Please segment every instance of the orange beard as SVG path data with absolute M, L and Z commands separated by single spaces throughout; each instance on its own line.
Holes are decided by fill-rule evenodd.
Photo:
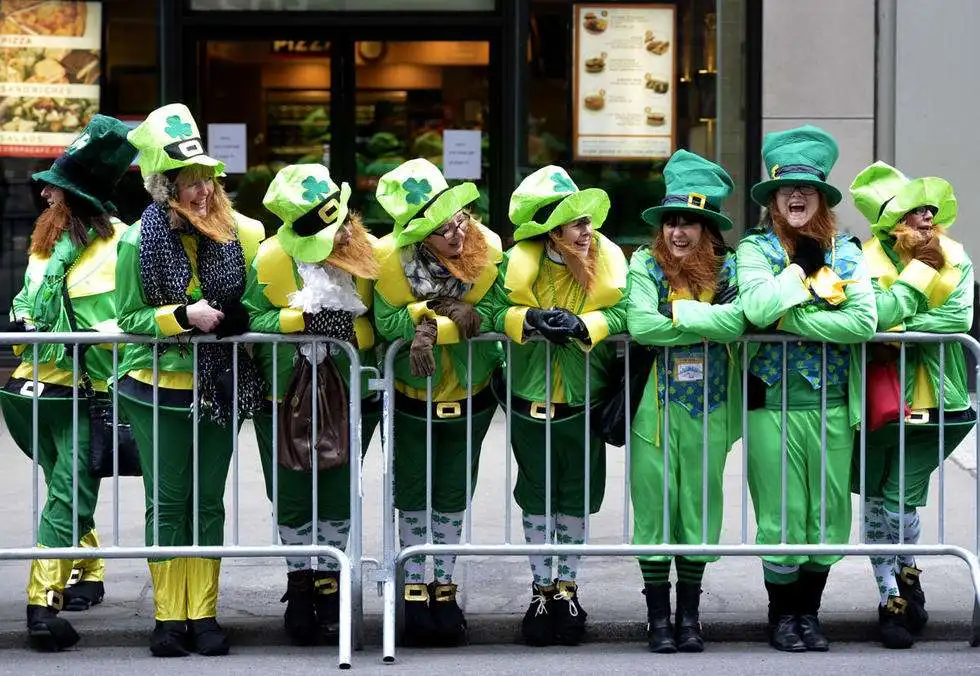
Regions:
M 896 242 L 891 246 L 903 264 L 907 265 L 914 257 L 916 247 L 926 242 L 935 234 L 941 234 L 935 226 L 932 232 L 926 231 L 921 231 L 907 226 L 904 222 L 899 222 L 892 230 L 890 235 L 894 237 Z
M 174 198 L 169 201 L 172 212 L 173 226 L 179 227 L 181 219 L 185 220 L 206 237 L 218 243 L 225 244 L 236 239 L 237 231 L 233 208 L 229 199 L 221 184 L 216 179 L 213 184 L 214 189 L 209 199 L 207 215 L 202 217 L 184 208 Z
M 769 207 L 769 214 L 773 225 L 773 229 L 787 253 L 792 257 L 795 252 L 795 245 L 798 237 L 804 235 L 818 241 L 825 250 L 831 248 L 837 231 L 836 226 L 836 218 L 833 212 L 827 207 L 825 199 L 821 194 L 817 211 L 806 225 L 798 229 L 790 226 L 787 219 L 778 211 L 774 197 Z
M 477 281 L 490 262 L 489 246 L 484 235 L 477 225 L 476 221 L 470 218 L 464 239 L 462 252 L 458 257 L 450 258 L 439 254 L 434 248 L 428 249 L 446 269 L 457 279 L 465 283 L 471 284 Z
M 351 213 L 347 219 L 351 226 L 351 235 L 348 241 L 341 247 L 335 247 L 326 262 L 347 272 L 358 278 L 367 279 L 377 279 L 380 273 L 380 267 L 375 257 L 373 248 L 359 214 Z
M 93 228 L 97 236 L 108 239 L 114 234 L 114 228 L 108 214 L 102 213 L 88 217 L 88 224 L 74 214 L 68 204 L 62 202 L 44 210 L 36 220 L 29 250 L 30 254 L 36 254 L 42 257 L 49 257 L 53 251 L 55 245 L 63 233 L 67 231 L 73 243 L 77 246 L 85 246 L 88 242 L 88 226 Z
M 718 274 L 723 260 L 715 252 L 712 237 L 704 230 L 696 248 L 690 253 L 682 258 L 676 257 L 670 250 L 662 229 L 654 241 L 653 248 L 654 258 L 663 270 L 671 289 L 675 291 L 687 290 L 693 299 L 700 300 L 704 294 L 709 298 L 713 298 L 717 285 Z
M 583 256 L 579 250 L 568 245 L 554 229 L 548 233 L 550 244 L 561 256 L 571 275 L 587 294 L 591 291 L 597 272 L 598 246 L 596 237 L 594 236 L 587 254 Z

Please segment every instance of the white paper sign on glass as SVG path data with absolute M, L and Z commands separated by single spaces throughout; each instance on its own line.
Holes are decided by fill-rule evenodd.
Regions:
M 446 179 L 480 179 L 482 175 L 482 151 L 481 146 L 482 134 L 481 130 L 444 130 L 443 135 L 443 173 Z
M 207 138 L 208 142 L 208 155 L 225 163 L 225 172 L 229 174 L 243 173 L 247 172 L 247 132 L 245 124 L 208 124 Z

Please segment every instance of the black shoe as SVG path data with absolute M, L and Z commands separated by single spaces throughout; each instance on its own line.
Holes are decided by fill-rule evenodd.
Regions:
M 796 601 L 793 597 L 796 590 L 796 584 L 781 585 L 767 582 L 765 584 L 769 598 L 768 627 L 769 641 L 771 646 L 778 650 L 788 652 L 804 652 L 808 649 L 799 634 L 796 616 L 793 609 Z
M 339 581 L 339 572 L 317 571 L 314 575 L 314 582 L 315 592 L 314 599 L 316 619 L 318 630 L 318 642 L 327 645 L 337 645 L 339 638 L 340 608 Z
M 226 635 L 215 617 L 192 620 L 187 622 L 190 633 L 193 639 L 196 652 L 203 656 L 223 656 L 229 654 L 229 643 Z
M 185 621 L 161 621 L 157 620 L 151 637 L 150 650 L 155 657 L 183 657 L 189 655 L 188 645 L 189 639 Z
M 467 623 L 463 613 L 456 600 L 457 585 L 451 583 L 445 584 L 438 584 L 434 582 L 429 584 L 429 608 L 435 630 L 435 640 L 440 646 L 454 647 L 466 645 L 468 641 L 467 630 Z
M 284 615 L 284 626 L 292 644 L 298 646 L 308 646 L 315 645 L 318 633 L 318 627 L 314 596 L 314 571 L 307 569 L 287 573 L 287 590 L 280 601 L 288 603 Z
M 27 625 L 30 646 L 33 650 L 41 652 L 57 652 L 75 645 L 79 640 L 79 636 L 70 623 L 57 615 L 57 610 L 49 606 L 33 605 L 27 605 L 26 611 Z
M 429 597 L 427 585 L 419 583 L 413 583 L 404 585 L 404 618 L 402 644 L 408 647 L 428 647 L 436 644 L 436 630 L 429 607 Z
M 103 601 L 105 593 L 104 583 L 101 581 L 82 581 L 74 584 L 66 588 L 63 593 L 64 603 L 63 611 L 85 611 L 95 605 L 99 604 Z
M 802 569 L 797 584 L 797 624 L 799 636 L 809 651 L 825 652 L 829 650 L 829 642 L 823 634 L 818 614 L 829 571 L 820 572 Z
M 643 593 L 646 599 L 647 611 L 647 634 L 649 650 L 654 653 L 667 654 L 675 653 L 677 649 L 670 617 L 670 583 L 656 585 L 648 583 L 644 585 Z
M 915 635 L 920 633 L 928 621 L 929 615 L 925 608 L 925 597 L 920 580 L 921 570 L 914 567 L 904 566 L 896 577 L 901 598 L 907 602 L 905 617 L 908 630 Z
M 701 590 L 700 585 L 678 581 L 676 587 L 676 615 L 675 619 L 676 635 L 676 643 L 678 651 L 684 653 L 696 653 L 703 652 L 704 645 L 699 618 L 699 605 Z
M 555 641 L 552 607 L 557 588 L 553 586 L 543 587 L 533 583 L 531 601 L 523 619 L 521 628 L 524 641 L 529 646 L 541 647 L 552 645 Z
M 555 642 L 565 646 L 575 646 L 581 644 L 584 637 L 588 613 L 582 608 L 577 595 L 577 584 L 567 581 L 557 581 L 557 592 L 552 596 L 551 613 L 553 618 L 552 622 Z
M 806 648 L 809 651 L 825 652 L 829 650 L 829 643 L 822 631 L 821 625 L 817 615 L 806 614 L 798 617 L 798 633 Z
M 907 626 L 907 603 L 902 597 L 890 596 L 887 604 L 878 608 L 880 636 L 883 646 L 889 649 L 907 649 L 913 647 L 914 639 Z

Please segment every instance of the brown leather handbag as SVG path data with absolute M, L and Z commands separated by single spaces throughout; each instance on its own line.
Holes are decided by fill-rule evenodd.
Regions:
M 296 471 L 311 472 L 313 452 L 313 369 L 307 358 L 298 359 L 278 413 L 278 462 L 281 467 Z M 318 472 L 348 463 L 349 455 L 349 417 L 347 387 L 336 366 L 330 358 L 326 358 L 317 366 L 316 395 L 317 428 L 315 445 Z

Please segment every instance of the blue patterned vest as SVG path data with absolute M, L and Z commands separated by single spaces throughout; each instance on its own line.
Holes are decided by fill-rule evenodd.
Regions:
M 822 349 L 820 343 L 808 342 L 787 343 L 787 373 L 798 373 L 815 389 L 820 388 Z M 861 249 L 852 242 L 850 235 L 838 234 L 835 239 L 833 250 L 826 253 L 825 261 L 841 279 L 853 279 L 861 256 Z M 770 387 L 780 382 L 782 375 L 782 343 L 763 343 L 750 364 L 750 372 L 761 379 Z M 774 232 L 769 230 L 764 232 L 756 231 L 753 236 L 769 261 L 773 275 L 777 275 L 790 265 L 788 256 Z M 848 374 L 850 353 L 848 348 L 834 344 L 827 344 L 827 384 L 844 386 L 848 381 Z M 811 292 L 811 299 L 800 307 L 814 307 L 822 310 L 835 309 L 831 305 Z
M 683 406 L 693 417 L 701 415 L 704 409 L 704 343 L 694 345 L 657 348 L 658 353 L 656 367 L 659 406 L 664 407 L 665 386 L 668 382 L 665 366 L 665 354 L 669 354 L 670 371 L 669 390 L 669 401 Z M 729 355 L 725 345 L 708 342 L 708 375 L 707 379 L 708 409 L 711 413 L 727 401 Z M 669 282 L 651 254 L 647 262 L 648 273 L 657 285 L 658 297 L 665 303 L 670 293 Z M 737 284 L 734 253 L 728 252 L 719 274 L 719 278 L 727 278 L 730 285 Z

